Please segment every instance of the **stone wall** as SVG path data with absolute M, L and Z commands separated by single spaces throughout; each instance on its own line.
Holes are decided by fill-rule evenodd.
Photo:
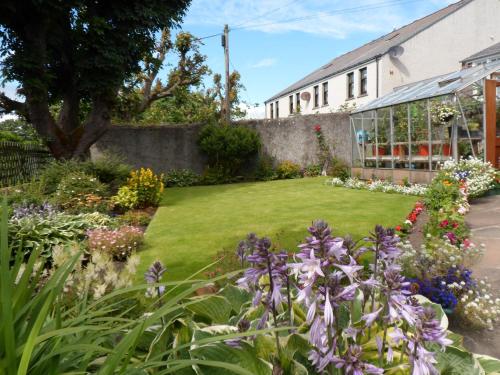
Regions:
M 135 167 L 149 167 L 159 173 L 163 173 L 173 169 L 189 168 L 201 174 L 206 164 L 206 159 L 197 146 L 197 137 L 204 124 L 184 125 L 128 126 L 113 126 L 92 148 L 92 158 L 97 157 L 104 149 L 121 154 L 127 162 Z M 262 151 L 273 157 L 278 161 L 290 160 L 304 166 L 316 163 L 319 150 L 313 126 L 320 125 L 325 137 L 335 156 L 341 158 L 350 165 L 352 149 L 349 127 L 349 116 L 345 114 L 324 114 L 320 115 L 297 116 L 284 119 L 266 120 L 245 120 L 237 123 L 254 129 L 261 135 Z

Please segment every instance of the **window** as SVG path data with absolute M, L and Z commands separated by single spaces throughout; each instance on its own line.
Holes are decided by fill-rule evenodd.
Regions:
M 279 103 L 277 100 L 275 103 L 276 118 L 279 118 Z
M 295 95 L 296 107 L 296 111 L 299 112 L 300 112 L 300 93 L 296 93 Z
M 347 98 L 350 99 L 354 98 L 354 73 L 352 72 L 348 74 L 347 75 Z
M 360 72 L 360 95 L 367 95 L 367 67 L 360 69 L 359 74 Z
M 273 119 L 274 117 L 274 112 L 273 103 L 271 103 L 270 106 L 270 118 Z
M 317 108 L 319 105 L 319 86 L 314 86 L 314 108 Z
M 290 115 L 294 113 L 294 106 L 293 99 L 293 95 L 289 96 L 289 113 Z
M 322 84 L 323 96 L 323 105 L 328 105 L 328 82 L 326 82 Z

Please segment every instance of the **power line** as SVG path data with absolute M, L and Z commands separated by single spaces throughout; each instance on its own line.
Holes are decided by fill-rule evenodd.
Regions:
M 383 8 L 395 5 L 401 5 L 415 2 L 419 2 L 423 0 L 393 0 L 379 3 L 374 3 L 368 6 L 367 5 L 350 8 L 340 9 L 318 13 L 309 16 L 305 16 L 287 19 L 279 21 L 275 21 L 266 23 L 256 24 L 232 28 L 231 30 L 241 30 L 253 28 L 257 27 L 268 26 L 286 23 L 292 23 L 300 21 L 314 19 L 332 15 L 337 14 L 354 13 Z
M 300 0 L 293 0 L 281 6 L 259 14 L 256 16 L 248 20 L 234 26 L 236 28 L 237 28 L 255 20 L 259 18 L 276 12 L 286 7 L 289 7 L 294 4 L 298 2 Z

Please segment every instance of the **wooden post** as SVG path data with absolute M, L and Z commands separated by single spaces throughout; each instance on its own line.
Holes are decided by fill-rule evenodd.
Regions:
M 229 28 L 227 23 L 224 28 L 224 43 L 223 48 L 224 46 L 225 62 L 225 120 L 227 124 L 230 124 L 230 120 L 231 116 L 230 112 L 231 108 L 230 105 L 230 83 L 229 60 Z
M 500 82 L 495 80 L 487 80 L 485 82 L 485 114 L 486 124 L 485 141 L 486 145 L 485 152 L 487 161 L 491 162 L 493 166 L 499 167 L 499 160 L 500 155 L 497 155 L 496 119 L 496 92 L 497 86 L 500 86 Z

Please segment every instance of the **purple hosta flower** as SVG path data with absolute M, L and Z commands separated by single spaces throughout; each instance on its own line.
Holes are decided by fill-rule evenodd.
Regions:
M 369 242 L 371 242 L 373 247 L 372 250 L 376 252 L 379 260 L 380 259 L 387 263 L 391 263 L 401 255 L 401 251 L 398 246 L 399 241 L 400 243 L 400 238 L 396 236 L 394 230 L 390 228 L 386 229 L 379 225 L 377 225 L 374 232 L 371 237 L 365 239 Z
M 21 219 L 25 217 L 36 216 L 43 218 L 48 218 L 54 215 L 57 211 L 52 205 L 48 203 L 43 203 L 45 204 L 39 205 L 33 204 L 16 206 L 13 211 L 12 218 L 13 219 L 17 220 Z
M 377 319 L 379 315 L 383 308 L 381 307 L 376 311 L 371 313 L 365 314 L 362 318 L 362 319 L 365 323 L 366 327 L 371 327 L 376 319 Z
M 434 367 L 437 362 L 434 353 L 427 350 L 421 345 L 415 342 L 411 341 L 408 343 L 409 355 L 409 359 L 412 370 L 411 375 L 438 375 L 441 373 Z M 416 344 L 416 350 L 414 349 Z
M 223 341 L 228 345 L 228 346 L 241 349 L 241 344 L 244 339 L 243 337 L 240 337 L 236 338 Z M 238 326 L 238 331 L 239 333 L 243 333 L 247 331 L 250 327 L 250 323 L 247 319 L 243 319 L 238 322 L 237 328 Z
M 416 339 L 425 342 L 430 342 L 438 344 L 443 347 L 453 344 L 452 340 L 446 338 L 446 330 L 440 326 L 440 322 L 436 319 L 436 315 L 435 310 L 431 307 L 424 307 L 420 309 L 418 316 L 419 318 L 416 325 L 415 330 Z
M 248 254 L 252 254 L 254 250 L 257 243 L 258 239 L 255 233 L 249 233 L 246 239 L 239 242 L 236 252 L 236 253 L 238 257 L 242 263 L 246 260 Z
M 384 271 L 384 276 L 385 284 L 382 288 L 382 291 L 386 296 L 388 308 L 388 320 L 391 324 L 402 319 L 412 326 L 414 325 L 417 317 L 417 308 L 408 303 L 408 297 L 411 293 L 408 289 L 410 284 L 401 274 L 401 269 L 398 265 L 392 264 Z
M 344 368 L 344 374 L 349 375 L 361 375 L 365 374 L 376 375 L 383 374 L 384 370 L 361 360 L 362 352 L 362 348 L 357 345 L 350 345 L 345 354 L 340 358 L 334 358 L 335 368 Z
M 265 310 L 259 323 L 258 328 L 263 328 L 268 319 L 270 311 L 276 312 L 276 308 L 284 299 L 281 292 L 283 287 L 287 285 L 288 275 L 288 268 L 287 264 L 288 256 L 286 252 L 275 253 L 271 251 L 271 241 L 267 238 L 257 239 L 254 235 L 250 236 L 246 240 L 253 243 L 253 253 L 245 257 L 252 266 L 246 270 L 242 278 L 237 281 L 239 286 L 254 293 L 253 303 L 255 307 L 261 303 L 265 306 Z M 261 283 L 263 277 L 268 277 L 266 283 Z
M 338 264 L 336 264 L 336 267 L 340 268 L 345 274 L 349 279 L 352 284 L 357 273 L 357 272 L 363 269 L 363 266 L 359 266 L 356 262 L 352 257 L 348 257 L 350 258 L 350 263 L 346 265 Z
M 144 275 L 145 279 L 148 284 L 155 284 L 161 282 L 162 277 L 163 275 L 166 271 L 166 267 L 159 261 L 155 261 L 149 268 L 145 274 Z M 162 295 L 165 291 L 165 287 L 163 285 L 161 286 L 157 286 L 156 289 L 158 296 Z

